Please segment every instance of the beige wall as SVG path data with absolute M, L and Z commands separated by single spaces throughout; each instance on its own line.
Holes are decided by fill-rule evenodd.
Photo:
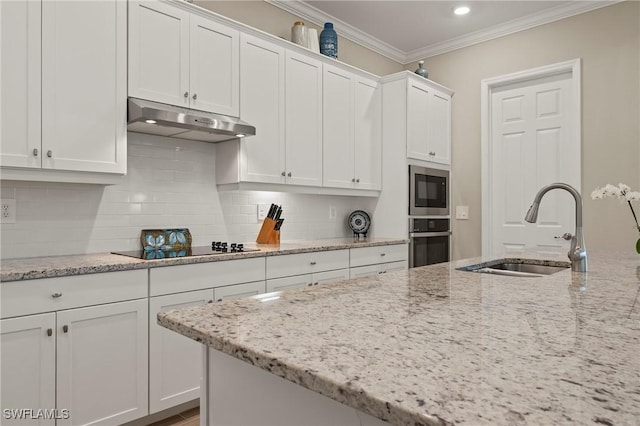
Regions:
M 194 0 L 194 4 L 276 36 L 290 40 L 290 29 L 294 22 L 301 18 L 263 1 L 236 1 L 200 0 Z M 340 36 L 340 27 L 335 27 L 338 37 L 338 49 L 340 61 L 380 76 L 394 73 L 403 70 L 403 66 L 396 62 L 346 39 Z M 319 35 L 322 28 L 305 21 L 305 25 L 309 28 L 316 28 Z
M 582 191 L 584 198 L 585 237 L 588 248 L 633 251 L 638 234 L 633 227 L 633 219 L 629 207 L 611 199 L 594 201 L 589 198 L 593 189 L 606 183 L 626 182 L 635 190 L 640 190 L 640 2 L 628 1 L 497 39 L 427 59 L 425 64 L 431 79 L 455 90 L 452 117 L 453 205 L 470 205 L 470 221 L 454 220 L 454 258 L 464 258 L 481 254 L 481 210 L 480 83 L 483 79 L 577 58 L 582 58 Z M 406 69 L 415 70 L 417 64 L 409 64 Z M 636 212 L 640 214 L 640 203 L 636 203 Z

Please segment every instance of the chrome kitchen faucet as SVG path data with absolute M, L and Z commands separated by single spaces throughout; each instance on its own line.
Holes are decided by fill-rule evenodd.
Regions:
M 576 189 L 569 185 L 564 183 L 553 183 L 540 189 L 535 198 L 525 217 L 526 222 L 535 223 L 537 219 L 540 201 L 547 192 L 553 189 L 563 189 L 569 192 L 573 197 L 575 201 L 575 235 L 571 237 L 571 241 L 568 256 L 571 262 L 571 267 L 572 271 L 581 272 L 587 272 L 587 254 L 584 240 L 582 222 L 582 199 L 580 194 Z

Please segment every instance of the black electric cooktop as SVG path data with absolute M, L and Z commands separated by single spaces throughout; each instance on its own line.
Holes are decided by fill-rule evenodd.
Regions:
M 245 248 L 242 243 L 234 243 L 228 244 L 225 242 L 212 242 L 212 246 L 196 246 L 186 249 L 146 250 L 142 249 L 136 250 L 112 252 L 114 254 L 147 260 L 170 258 L 198 256 L 213 255 L 230 253 L 251 252 L 260 251 L 257 249 Z

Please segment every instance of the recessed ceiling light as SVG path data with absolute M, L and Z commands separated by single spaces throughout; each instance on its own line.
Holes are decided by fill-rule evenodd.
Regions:
M 470 12 L 470 8 L 466 6 L 461 6 L 454 9 L 454 13 L 457 15 L 464 15 Z

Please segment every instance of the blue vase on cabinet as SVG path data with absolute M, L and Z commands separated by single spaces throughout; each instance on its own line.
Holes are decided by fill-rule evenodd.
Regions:
M 320 53 L 327 56 L 337 59 L 338 57 L 338 43 L 337 34 L 333 28 L 333 24 L 330 22 L 324 23 L 324 28 L 321 33 L 319 39 L 320 49 Z

